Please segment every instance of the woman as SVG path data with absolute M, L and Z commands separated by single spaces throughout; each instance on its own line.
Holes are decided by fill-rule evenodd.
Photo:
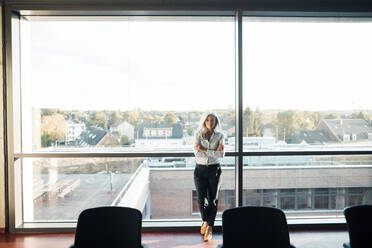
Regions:
M 221 172 L 220 161 L 224 154 L 224 137 L 220 129 L 220 122 L 216 114 L 210 112 L 204 114 L 201 119 L 201 124 L 199 129 L 196 133 L 195 138 L 194 152 L 196 160 L 196 166 L 194 172 L 194 181 L 196 188 L 198 205 L 203 222 L 200 232 L 204 237 L 204 241 L 208 241 L 212 239 L 212 231 L 215 219 L 217 213 L 218 195 L 220 184 L 220 178 Z

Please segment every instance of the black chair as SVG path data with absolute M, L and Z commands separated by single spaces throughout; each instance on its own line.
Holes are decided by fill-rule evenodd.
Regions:
M 290 244 L 289 233 L 285 215 L 283 211 L 277 208 L 267 207 L 247 206 L 245 207 L 240 207 L 229 209 L 224 211 L 222 217 L 223 243 L 224 244 L 217 246 L 221 248 L 236 248 L 243 247 L 266 248 L 296 248 Z
M 98 207 L 84 210 L 80 213 L 77 224 L 75 235 L 74 244 L 69 248 L 134 248 L 147 247 L 142 245 L 141 246 L 142 215 L 140 211 L 136 209 L 124 207 Z
M 358 205 L 349 207 L 344 210 L 344 214 L 346 219 L 349 236 L 349 242 L 342 244 L 346 248 L 361 248 L 372 247 L 372 240 L 371 242 L 372 234 L 372 205 Z

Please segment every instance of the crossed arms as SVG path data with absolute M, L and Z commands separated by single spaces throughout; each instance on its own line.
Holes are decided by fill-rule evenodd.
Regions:
M 195 150 L 205 153 L 207 153 L 207 149 L 202 148 L 200 144 L 198 143 L 196 143 L 194 147 L 195 149 Z M 223 144 L 219 144 L 215 151 L 222 151 L 224 150 L 224 146 Z

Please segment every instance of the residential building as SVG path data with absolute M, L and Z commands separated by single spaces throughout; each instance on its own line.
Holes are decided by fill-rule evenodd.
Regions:
M 168 123 L 164 122 L 148 123 L 143 122 L 138 124 L 135 129 L 135 146 L 138 147 L 160 147 L 179 146 L 184 144 L 184 137 L 182 125 L 179 123 Z
M 86 128 L 85 123 L 80 122 L 78 123 L 73 122 L 72 120 L 68 120 L 67 123 L 66 141 L 68 145 L 69 144 L 75 141 Z
M 296 133 L 287 139 L 287 143 L 290 144 L 302 144 L 319 145 L 323 145 L 327 144 L 338 143 L 337 142 L 329 133 L 324 130 L 298 130 L 300 131 L 296 131 Z
M 97 127 L 87 127 L 79 136 L 76 140 L 75 145 L 75 146 L 80 147 L 99 147 L 117 145 L 119 144 L 119 141 L 109 132 L 101 128 Z
M 128 139 L 129 141 L 133 141 L 134 139 L 134 126 L 131 124 L 125 121 L 121 121 L 115 123 L 110 126 L 110 130 L 113 134 L 113 132 L 117 132 L 119 135 L 119 137 L 122 137 L 124 134 Z
M 340 143 L 360 142 L 363 141 L 372 141 L 372 129 L 368 122 L 362 119 L 322 119 L 316 129 L 317 130 L 322 130 L 326 132 L 330 137 L 332 139 Z

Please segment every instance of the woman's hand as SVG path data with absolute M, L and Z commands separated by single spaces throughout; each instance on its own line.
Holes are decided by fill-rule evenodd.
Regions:
M 223 151 L 224 149 L 224 145 L 223 144 L 219 144 L 219 145 L 216 150 L 217 151 Z
M 201 144 L 195 144 L 195 149 L 204 153 L 208 152 L 207 151 L 207 150 L 202 148 L 200 145 Z

